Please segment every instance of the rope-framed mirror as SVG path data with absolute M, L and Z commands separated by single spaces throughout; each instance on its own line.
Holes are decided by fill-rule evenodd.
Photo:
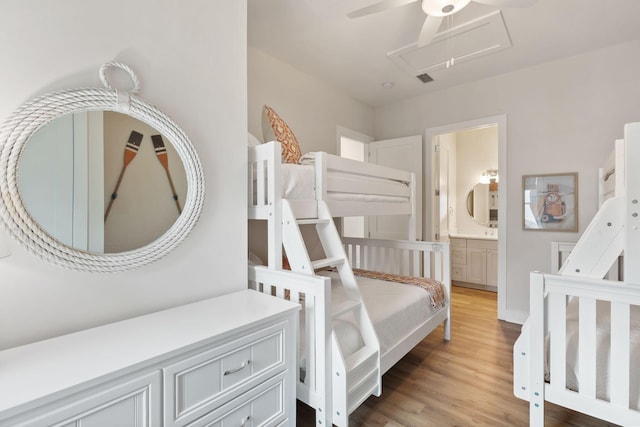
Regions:
M 105 88 L 86 88 L 57 91 L 40 96 L 28 101 L 7 118 L 0 129 L 0 217 L 7 232 L 30 252 L 45 260 L 66 268 L 90 272 L 115 272 L 128 270 L 142 266 L 164 257 L 186 238 L 198 221 L 204 201 L 204 178 L 199 158 L 191 142 L 183 130 L 166 115 L 153 106 L 136 96 L 140 86 L 138 78 L 129 66 L 116 62 L 108 62 L 99 69 L 99 76 Z M 115 253 L 101 253 L 85 249 L 79 249 L 63 242 L 42 225 L 27 208 L 19 181 L 21 159 L 24 155 L 27 144 L 38 131 L 51 122 L 71 114 L 96 111 L 120 113 L 148 125 L 166 138 L 182 163 L 186 184 L 186 194 L 180 204 L 171 181 L 173 196 L 178 207 L 177 219 L 162 235 L 141 246 Z M 127 73 L 134 86 L 128 90 L 115 90 L 107 79 L 107 73 L 110 69 Z M 157 154 L 161 157 L 156 143 L 160 141 L 159 135 L 153 135 Z M 114 191 L 112 198 L 117 197 Z

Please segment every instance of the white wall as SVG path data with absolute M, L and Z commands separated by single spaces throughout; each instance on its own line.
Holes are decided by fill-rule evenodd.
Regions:
M 613 148 L 613 140 L 622 137 L 624 123 L 640 120 L 640 86 L 637 79 L 640 74 L 640 41 L 634 41 L 602 50 L 567 58 L 421 96 L 376 109 L 376 138 L 389 138 L 422 133 L 428 128 L 502 114 L 507 114 L 507 171 L 500 171 L 500 186 L 507 185 L 508 210 L 500 216 L 508 219 L 507 238 L 506 316 L 508 320 L 523 321 L 528 312 L 529 272 L 533 270 L 550 271 L 550 243 L 555 240 L 576 241 L 597 209 L 597 167 Z M 579 172 L 579 233 L 528 232 L 522 231 L 521 180 L 523 174 Z M 424 188 L 431 188 L 430 174 L 425 174 Z M 430 228 L 430 219 L 425 217 L 425 226 Z
M 193 0 L 186 2 L 167 0 L 113 0 L 105 4 L 83 0 L 33 1 L 4 0 L 0 17 L 0 49 L 4 56 L 0 71 L 0 119 L 4 119 L 30 97 L 53 90 L 100 85 L 98 69 L 101 64 L 115 59 L 131 66 L 141 80 L 141 96 L 174 119 L 188 135 L 200 155 L 205 175 L 206 197 L 202 217 L 191 235 L 176 250 L 160 261 L 130 272 L 113 274 L 89 274 L 65 270 L 40 260 L 12 241 L 8 242 L 13 255 L 0 261 L 0 349 L 245 288 L 246 284 L 246 139 L 247 117 L 246 88 L 246 0 Z
M 372 135 L 374 130 L 373 117 L 373 108 L 356 101 L 323 82 L 257 49 L 248 47 L 248 109 L 249 131 L 262 140 L 261 122 L 263 105 L 270 105 L 291 128 L 298 139 L 302 152 L 321 151 L 336 154 L 338 145 L 337 132 L 338 125 L 366 135 Z M 251 221 L 249 225 L 250 249 L 266 261 L 266 227 L 263 221 Z M 313 235 L 308 237 L 308 243 L 313 253 L 319 250 L 319 244 Z
M 323 82 L 284 63 L 257 49 L 248 47 L 248 109 L 249 131 L 263 140 L 261 128 L 262 108 L 265 104 L 271 106 L 292 129 L 298 140 L 303 153 L 314 151 L 337 152 L 337 125 L 368 135 L 374 133 L 373 108 L 356 101 Z

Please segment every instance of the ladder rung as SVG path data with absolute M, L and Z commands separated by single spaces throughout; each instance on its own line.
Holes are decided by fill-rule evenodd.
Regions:
M 359 300 L 347 300 L 337 304 L 333 305 L 332 310 L 333 317 L 337 317 L 348 312 L 356 309 L 361 307 L 361 304 Z M 360 350 L 359 351 L 354 354 L 357 354 Z
M 368 371 L 364 374 L 355 379 L 350 381 L 347 386 L 348 390 L 347 393 L 351 395 L 357 394 L 362 386 L 367 383 L 372 383 L 377 384 L 378 368 L 374 367 Z M 369 389 L 369 386 L 364 388 Z M 370 391 L 368 395 L 372 394 Z
M 312 266 L 315 270 L 326 267 L 332 267 L 336 266 L 341 265 L 345 262 L 345 259 L 341 257 L 332 257 L 330 258 L 321 259 L 314 261 L 312 261 Z
M 358 366 L 366 362 L 373 357 L 376 357 L 378 352 L 376 348 L 368 346 L 364 346 L 348 357 L 345 361 L 345 368 L 348 373 Z
M 329 219 L 309 218 L 307 219 L 298 219 L 297 222 L 299 225 L 314 224 L 322 224 L 329 223 Z
M 366 379 L 369 380 L 364 382 L 357 388 L 348 394 L 348 413 L 350 414 L 362 404 L 367 398 L 375 393 L 377 388 L 378 388 L 377 379 L 370 377 Z

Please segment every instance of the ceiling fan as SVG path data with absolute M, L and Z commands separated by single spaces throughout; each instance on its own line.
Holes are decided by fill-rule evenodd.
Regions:
M 469 4 L 472 0 L 422 0 L 422 9 L 427 15 L 418 39 L 418 46 L 421 47 L 427 45 L 432 41 L 436 34 L 444 17 L 451 15 L 461 10 Z M 347 14 L 348 18 L 355 18 L 372 14 L 413 3 L 420 0 L 384 0 L 380 2 L 354 11 Z M 474 0 L 472 1 L 488 5 L 500 7 L 528 7 L 534 4 L 536 0 Z

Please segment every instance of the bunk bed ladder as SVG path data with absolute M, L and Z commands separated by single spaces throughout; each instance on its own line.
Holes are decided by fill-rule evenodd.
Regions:
M 327 206 L 323 201 L 318 201 L 318 211 L 317 218 L 297 219 L 288 200 L 282 200 L 283 225 L 283 245 L 292 270 L 312 275 L 319 269 L 330 267 L 336 268 L 348 298 L 342 304 L 331 307 L 334 324 L 349 322 L 359 330 L 362 346 L 351 354 L 345 354 L 335 331 L 332 332 L 332 386 L 333 390 L 332 421 L 338 427 L 347 426 L 349 414 L 354 410 L 372 394 L 377 396 L 381 395 L 380 348 L 378 340 L 364 303 L 356 280 L 348 260 L 340 237 Z M 314 225 L 326 258 L 312 261 L 310 257 L 300 229 L 300 225 Z

